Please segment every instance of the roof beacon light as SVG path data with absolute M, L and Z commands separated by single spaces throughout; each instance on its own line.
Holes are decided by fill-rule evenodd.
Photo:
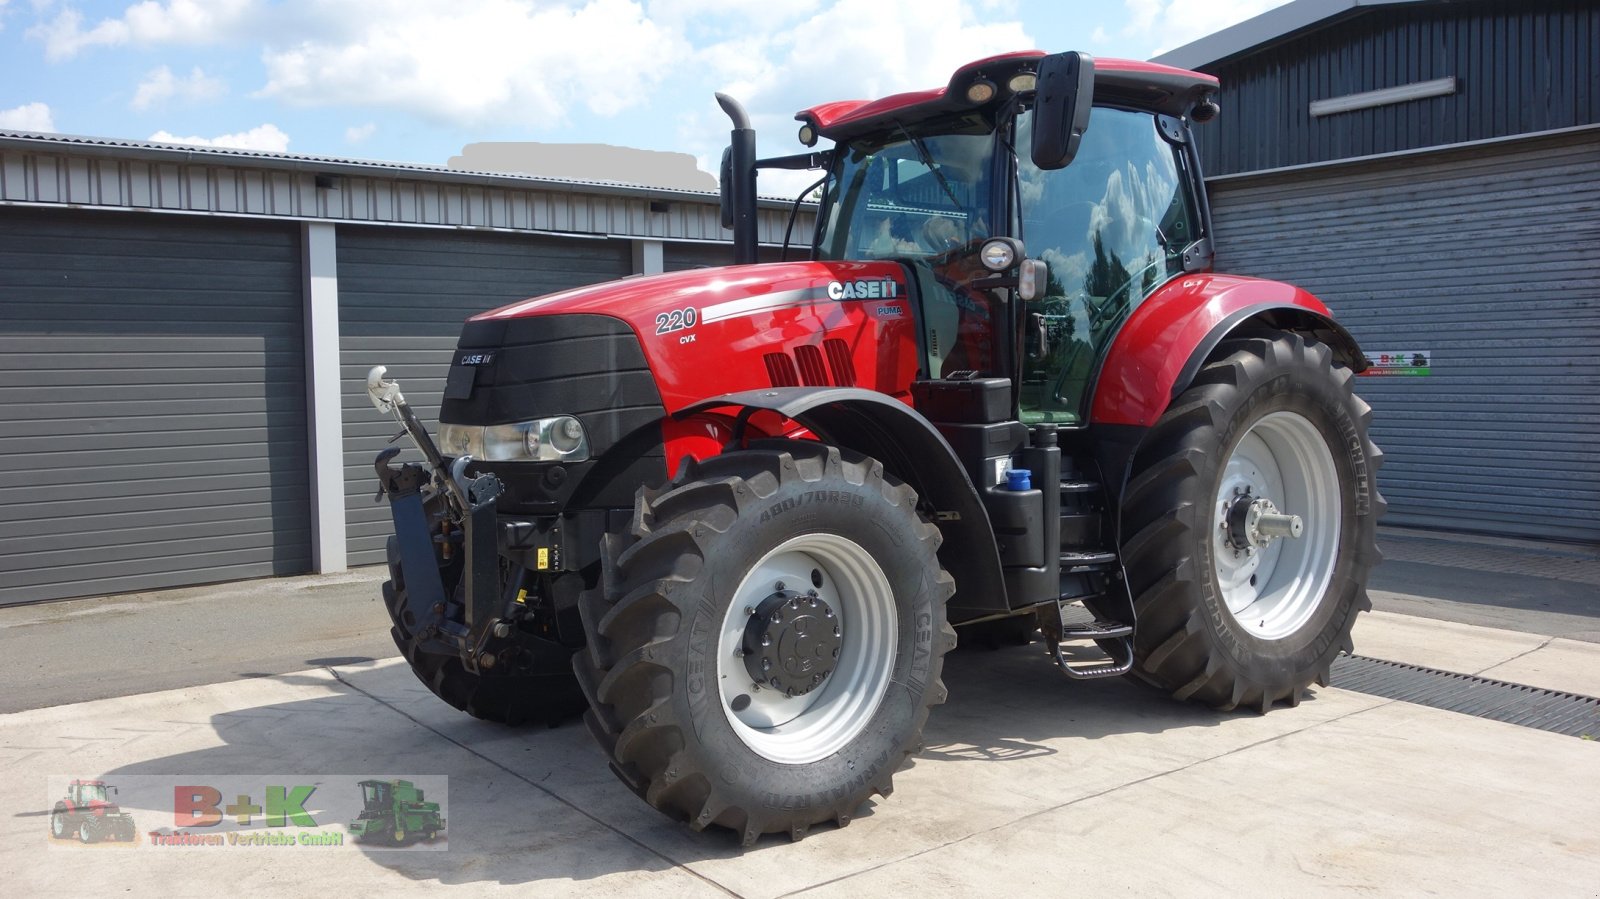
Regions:
M 1037 85 L 1037 78 L 1035 74 L 1028 72 L 1023 72 L 1012 76 L 1009 80 L 1007 86 L 1011 92 L 1020 93 L 1034 91 Z
M 996 89 L 994 83 L 984 79 L 975 80 L 967 89 L 966 94 L 968 101 L 974 104 L 984 104 L 995 97 Z

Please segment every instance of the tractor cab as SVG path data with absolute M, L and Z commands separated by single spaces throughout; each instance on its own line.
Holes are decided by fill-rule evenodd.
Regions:
M 363 809 L 359 817 L 363 819 L 373 818 L 388 814 L 392 811 L 393 804 L 392 787 L 388 782 L 369 780 L 360 782 L 363 798 Z
M 109 792 L 115 788 L 109 788 L 103 782 L 93 781 L 75 781 L 68 787 L 68 793 L 70 800 L 74 805 L 87 808 L 97 804 L 110 804 Z
M 908 267 L 920 301 L 919 338 L 923 376 L 930 379 L 1008 378 L 1021 422 L 1082 426 L 1093 373 L 1118 327 L 1153 290 L 1177 275 L 1211 265 L 1205 204 L 1185 116 L 1206 108 L 1215 83 L 1208 76 L 1117 60 L 1094 62 L 1079 54 L 1016 53 L 974 63 L 958 71 L 944 90 L 901 95 L 870 103 L 829 103 L 800 112 L 802 142 L 831 137 L 836 147 L 816 160 L 828 166 L 814 249 L 819 260 L 890 260 Z M 1042 282 L 1017 305 L 1010 280 L 996 276 L 1016 263 L 998 238 L 1011 238 L 1034 263 Z M 1080 122 L 1067 149 L 1037 125 L 1045 116 L 1050 130 Z M 1065 84 L 1040 90 L 1040 76 Z

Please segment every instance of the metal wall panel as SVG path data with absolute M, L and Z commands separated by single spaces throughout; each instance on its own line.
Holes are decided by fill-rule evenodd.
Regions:
M 1357 387 L 1376 409 L 1373 437 L 1387 455 L 1379 483 L 1390 504 L 1390 523 L 1584 541 L 1600 541 L 1600 142 L 1588 133 L 1261 177 L 1224 178 L 1210 185 L 1218 238 L 1217 269 L 1296 283 L 1324 299 L 1367 351 L 1430 349 L 1432 370 L 1427 377 L 1362 377 Z
M 625 241 L 477 234 L 344 226 L 337 231 L 348 552 L 351 566 L 382 562 L 385 539 L 392 530 L 387 505 L 372 502 L 378 486 L 372 466 L 375 456 L 398 430 L 392 419 L 378 415 L 365 394 L 365 377 L 372 365 L 387 365 L 391 376 L 401 379 L 407 400 L 432 431 L 452 351 L 466 317 L 520 299 L 631 274 L 631 245 Z M 401 458 L 416 459 L 414 448 Z
M 0 208 L 0 459 L 0 604 L 305 572 L 310 566 L 306 423 L 297 229 L 291 226 L 139 215 L 49 211 Z
M 1221 116 L 1196 130 L 1208 174 L 1232 174 L 1600 123 L 1600 6 L 1592 0 L 1468 0 L 1458 2 L 1360 8 L 1313 30 L 1201 68 L 1219 77 Z M 1453 76 L 1458 83 L 1454 94 L 1317 117 L 1309 115 L 1310 102 Z
M 674 199 L 651 198 L 651 189 L 609 185 L 604 187 L 574 183 L 565 191 L 554 182 L 515 176 L 473 175 L 399 166 L 391 174 L 365 173 L 382 167 L 338 163 L 363 173 L 332 178 L 319 188 L 315 171 L 272 169 L 299 161 L 263 158 L 257 167 L 207 160 L 204 153 L 129 145 L 125 152 L 174 157 L 172 162 L 118 158 L 110 148 L 92 147 L 100 156 L 75 155 L 72 138 L 27 140 L 23 149 L 0 137 L 0 201 L 33 204 L 70 204 L 79 208 L 129 208 L 233 215 L 516 232 L 562 232 L 646 239 L 731 241 L 731 232 L 722 229 L 716 197 L 685 192 Z M 762 243 L 781 243 L 790 209 L 763 205 L 757 212 L 758 238 Z M 810 234 L 815 206 L 802 208 L 795 233 Z M 461 183 L 466 176 L 482 179 L 485 183 Z

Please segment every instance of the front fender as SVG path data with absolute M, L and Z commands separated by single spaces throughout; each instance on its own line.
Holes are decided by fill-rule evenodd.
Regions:
M 821 441 L 879 459 L 887 471 L 912 486 L 924 502 L 932 507 L 943 538 L 938 557 L 958 588 L 949 605 L 966 613 L 988 613 L 1008 610 L 1007 597 L 992 528 L 980 496 L 949 444 L 929 421 L 906 404 L 884 394 L 856 388 L 820 387 L 794 387 L 743 391 L 702 400 L 675 413 L 680 418 L 724 407 L 770 411 L 803 425 Z
M 1196 274 L 1173 279 L 1145 300 L 1118 332 L 1097 377 L 1091 409 L 1091 421 L 1096 424 L 1151 427 L 1177 395 L 1185 390 L 1216 346 L 1229 335 L 1257 322 L 1277 328 L 1306 332 L 1331 345 L 1343 362 L 1360 372 L 1367 363 L 1353 337 L 1334 320 L 1329 309 L 1314 296 L 1300 288 L 1279 282 L 1230 275 Z

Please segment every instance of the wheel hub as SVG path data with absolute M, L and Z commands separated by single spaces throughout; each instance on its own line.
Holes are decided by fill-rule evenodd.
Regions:
M 1227 504 L 1222 525 L 1227 529 L 1229 545 L 1237 551 L 1263 548 L 1279 537 L 1299 538 L 1303 532 L 1303 522 L 1298 515 L 1280 514 L 1270 499 L 1256 497 L 1246 489 Z
M 744 663 L 754 683 L 775 689 L 788 697 L 801 696 L 819 687 L 835 669 L 842 640 L 840 621 L 832 607 L 814 589 L 803 594 L 792 590 L 776 590 L 758 604 L 749 617 L 743 636 Z

